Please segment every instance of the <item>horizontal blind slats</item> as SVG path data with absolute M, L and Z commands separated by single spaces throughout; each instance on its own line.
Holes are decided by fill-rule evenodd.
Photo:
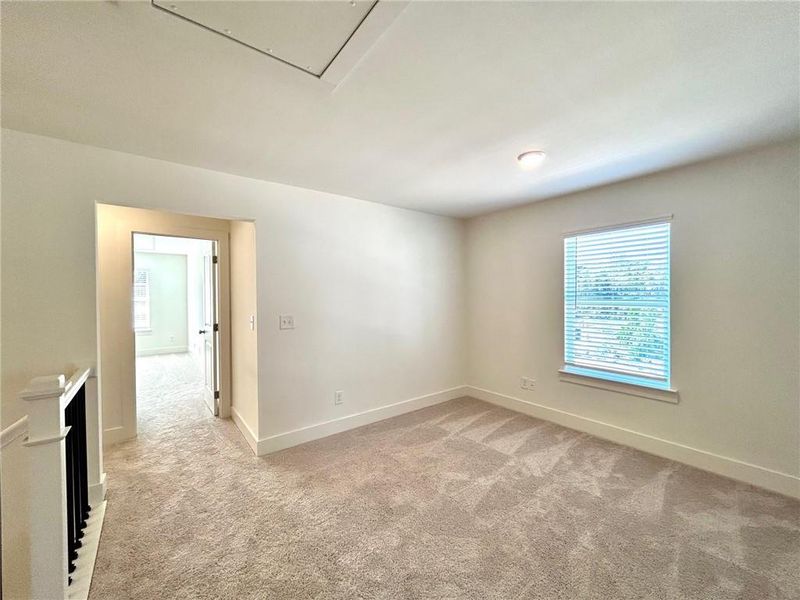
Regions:
M 666 344 L 657 340 L 652 341 L 648 338 L 643 337 L 626 339 L 621 341 L 618 347 L 611 347 L 608 343 L 616 341 L 607 337 L 588 337 L 578 340 L 573 341 L 575 347 L 583 347 L 589 350 L 596 348 L 602 350 L 616 350 L 622 352 L 629 352 L 634 349 L 643 354 L 650 354 L 658 358 L 661 356 Z
M 621 366 L 615 363 L 608 363 L 601 361 L 581 360 L 583 361 L 576 361 L 574 364 L 585 367 L 592 367 L 601 370 L 605 370 L 622 373 L 643 376 L 659 380 L 666 380 L 666 377 L 662 373 L 657 374 L 643 370 Z
M 654 380 L 668 384 L 670 363 L 669 359 L 670 223 L 656 223 L 571 236 L 564 238 L 565 362 L 580 367 Z
M 585 366 L 593 366 L 597 368 L 601 368 L 618 370 L 630 372 L 636 372 L 654 377 L 663 377 L 663 366 L 657 365 L 651 365 L 644 363 L 639 363 L 620 361 L 612 357 L 599 357 L 577 356 L 574 364 L 579 364 Z
M 630 251 L 646 252 L 664 248 L 665 242 L 667 238 L 649 237 L 638 240 L 627 240 L 620 242 L 605 241 L 601 243 L 588 244 L 581 241 L 576 242 L 576 250 L 577 254 L 622 253 Z
M 661 369 L 667 364 L 662 358 L 664 352 L 657 349 L 651 349 L 643 351 L 636 348 L 631 348 L 630 351 L 622 351 L 618 350 L 610 351 L 606 346 L 591 344 L 578 344 L 573 347 L 573 356 L 577 358 L 612 360 L 610 361 L 620 364 L 624 364 L 637 365 L 645 367 L 657 367 Z
M 601 263 L 611 261 L 615 262 L 640 260 L 644 258 L 663 259 L 667 256 L 666 252 L 659 249 L 630 249 L 628 250 L 613 252 L 585 252 L 579 250 L 576 254 L 581 268 L 590 266 L 595 262 Z

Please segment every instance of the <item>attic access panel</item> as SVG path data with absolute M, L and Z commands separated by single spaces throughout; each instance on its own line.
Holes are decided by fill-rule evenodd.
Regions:
M 344 48 L 376 5 L 379 0 L 265 1 L 172 0 L 151 0 L 153 6 L 225 37 L 314 76 L 320 78 Z

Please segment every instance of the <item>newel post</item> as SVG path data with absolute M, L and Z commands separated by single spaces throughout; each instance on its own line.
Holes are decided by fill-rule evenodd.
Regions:
M 29 433 L 27 443 L 30 459 L 30 484 L 31 498 L 29 530 L 30 534 L 30 590 L 32 598 L 62 599 L 66 597 L 68 581 L 67 546 L 67 511 L 65 461 L 65 438 L 66 432 L 62 400 L 67 384 L 64 374 L 34 378 L 25 390 L 20 393 L 20 398 L 26 402 L 29 419 Z

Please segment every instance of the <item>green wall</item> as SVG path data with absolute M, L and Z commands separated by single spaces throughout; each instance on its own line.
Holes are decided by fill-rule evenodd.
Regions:
M 151 331 L 136 333 L 136 355 L 159 354 L 176 352 L 184 352 L 188 351 L 187 312 L 187 259 L 185 255 L 144 252 L 134 252 L 134 268 L 150 270 L 150 310 Z

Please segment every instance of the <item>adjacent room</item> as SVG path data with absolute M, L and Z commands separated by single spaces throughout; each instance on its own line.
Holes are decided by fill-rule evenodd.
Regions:
M 796 2 L 565 2 L 462 0 L 46 1 L 0 0 L 2 121 L 0 165 L 0 500 L 3 600 L 187 598 L 498 600 L 786 600 L 800 598 L 800 5 Z
M 135 340 L 136 400 L 139 431 L 171 411 L 192 412 L 201 416 L 219 414 L 214 397 L 216 370 L 214 331 L 216 300 L 212 271 L 215 267 L 213 241 L 133 233 L 133 292 L 132 299 Z M 187 420 L 173 416 L 168 422 L 172 426 Z

